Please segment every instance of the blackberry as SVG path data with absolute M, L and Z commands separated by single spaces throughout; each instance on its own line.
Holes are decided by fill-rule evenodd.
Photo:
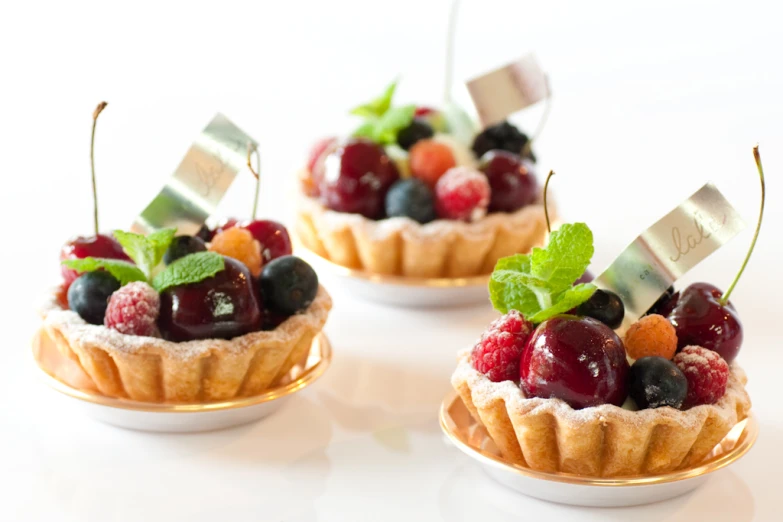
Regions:
M 476 136 L 473 143 L 472 148 L 477 157 L 481 157 L 487 152 L 491 150 L 503 150 L 517 154 L 521 154 L 529 139 L 527 135 L 523 133 L 513 125 L 506 121 L 488 127 Z M 524 156 L 535 163 L 535 157 L 531 150 Z
M 423 182 L 416 178 L 397 181 L 387 193 L 385 203 L 387 217 L 407 217 L 423 224 L 433 221 L 436 217 L 433 191 Z
M 423 119 L 415 118 L 409 125 L 398 132 L 397 139 L 398 145 L 403 149 L 408 150 L 417 142 L 423 139 L 431 138 L 434 134 L 433 128 L 425 121 Z

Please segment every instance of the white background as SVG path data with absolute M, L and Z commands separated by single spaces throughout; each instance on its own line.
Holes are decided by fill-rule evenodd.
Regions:
M 541 171 L 557 169 L 552 189 L 567 220 L 585 220 L 597 234 L 596 272 L 642 230 L 709 179 L 722 189 L 752 226 L 688 277 L 727 286 L 743 256 L 758 207 L 758 185 L 750 148 L 759 141 L 768 177 L 769 204 L 764 229 L 749 270 L 733 297 L 746 325 L 746 342 L 739 360 L 746 368 L 762 436 L 751 454 L 695 493 L 667 503 L 632 509 L 596 510 L 561 507 L 519 497 L 489 482 L 472 462 L 444 444 L 435 419 L 438 404 L 449 388 L 454 353 L 474 340 L 494 314 L 487 306 L 447 311 L 406 311 L 358 302 L 332 285 L 336 306 L 326 329 L 337 351 L 329 374 L 265 423 L 191 437 L 124 432 L 74 415 L 34 378 L 28 344 L 38 322 L 34 306 L 57 273 L 57 250 L 70 235 L 91 233 L 88 149 L 91 111 L 102 98 L 110 103 L 99 124 L 96 155 L 103 229 L 126 227 L 160 187 L 203 125 L 219 109 L 261 142 L 263 158 L 262 215 L 286 219 L 291 215 L 290 183 L 311 142 L 323 134 L 350 130 L 348 108 L 377 94 L 393 77 L 400 75 L 399 100 L 437 104 L 441 99 L 447 1 L 402 0 L 395 2 L 130 2 L 4 2 L 0 7 L 0 207 L 3 236 L 1 315 L 4 342 L 0 362 L 0 520 L 475 520 L 771 521 L 783 519 L 777 476 L 782 457 L 780 325 L 783 128 L 780 10 L 772 3 L 660 2 L 540 2 L 465 1 L 458 26 L 456 80 L 463 80 L 533 50 L 550 75 L 555 98 L 549 125 L 536 147 Z M 251 178 L 247 173 L 229 196 L 224 213 L 239 216 L 250 211 Z M 536 124 L 539 106 L 514 118 L 526 129 Z M 468 101 L 463 87 L 457 84 L 457 99 Z

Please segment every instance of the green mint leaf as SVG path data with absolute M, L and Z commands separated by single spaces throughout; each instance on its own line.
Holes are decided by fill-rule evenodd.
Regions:
M 102 269 L 106 270 L 117 279 L 123 286 L 131 282 L 138 281 L 147 281 L 145 274 L 136 266 L 126 261 L 110 259 L 88 257 L 81 259 L 62 260 L 62 264 L 75 270 L 80 273 L 96 271 Z
M 503 314 L 512 309 L 516 309 L 532 322 L 537 323 L 558 314 L 565 312 L 587 300 L 597 288 L 592 284 L 573 287 L 573 283 L 583 274 L 589 264 L 594 251 L 592 232 L 584 223 L 564 225 L 551 234 L 547 248 L 535 248 L 530 255 L 516 255 L 499 260 L 491 277 L 489 285 L 490 298 L 495 308 Z
M 144 235 L 127 232 L 120 230 L 115 230 L 114 235 L 123 248 L 125 252 L 136 264 L 143 273 L 149 278 L 155 265 L 155 247 Z
M 401 107 L 396 107 L 389 110 L 378 120 L 374 127 L 374 141 L 381 144 L 389 144 L 396 143 L 398 132 L 409 125 L 413 121 L 416 108 L 414 104 Z
M 591 283 L 575 285 L 555 296 L 553 305 L 542 310 L 527 319 L 536 324 L 540 323 L 556 315 L 564 313 L 580 305 L 589 299 L 598 288 Z
M 392 100 L 397 84 L 397 80 L 395 80 L 387 87 L 382 95 L 370 101 L 355 108 L 350 111 L 351 114 L 366 118 L 378 118 L 384 115 L 388 111 L 391 106 Z
M 375 134 L 375 130 L 377 119 L 369 119 L 366 121 L 352 133 L 352 136 L 358 138 L 366 138 L 374 141 Z
M 545 249 L 534 248 L 531 257 L 532 261 L 531 271 L 533 275 L 548 282 L 555 288 L 561 290 L 567 289 L 576 280 L 582 275 L 587 268 L 594 253 L 593 240 L 593 234 L 585 223 L 563 224 L 559 229 L 550 235 L 550 239 Z
M 155 253 L 153 267 L 157 266 L 161 262 L 164 255 L 174 238 L 176 233 L 176 228 L 166 228 L 150 233 L 146 238 L 148 242 L 152 243 Z
M 158 292 L 162 292 L 167 289 L 172 287 L 201 282 L 206 279 L 213 276 L 225 268 L 224 260 L 223 256 L 214 252 L 199 252 L 188 255 L 177 260 L 169 265 L 153 279 L 152 285 Z

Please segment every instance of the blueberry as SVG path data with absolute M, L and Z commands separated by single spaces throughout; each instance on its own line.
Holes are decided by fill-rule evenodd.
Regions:
M 298 257 L 288 255 L 272 260 L 264 266 L 259 281 L 260 290 L 266 307 L 271 313 L 289 316 L 305 309 L 312 303 L 317 293 L 319 284 L 317 275 L 310 265 Z
M 423 139 L 431 138 L 434 134 L 433 128 L 425 121 L 417 118 L 412 121 L 409 125 L 398 132 L 397 138 L 397 142 L 400 147 L 406 150 L 408 150 L 417 142 Z
M 163 260 L 166 265 L 168 265 L 177 260 L 190 254 L 198 252 L 203 252 L 207 250 L 206 244 L 200 237 L 183 235 L 174 238 L 164 255 Z
M 423 224 L 433 221 L 436 217 L 433 191 L 423 182 L 415 177 L 410 179 L 397 181 L 387 193 L 385 203 L 387 217 L 407 217 Z
M 481 157 L 487 152 L 491 150 L 503 150 L 517 154 L 521 154 L 528 141 L 528 136 L 507 121 L 502 122 L 488 127 L 476 136 L 473 143 L 472 148 L 477 157 Z M 530 150 L 525 157 L 534 162 L 536 158 Z
M 598 320 L 613 329 L 618 328 L 622 323 L 624 316 L 624 306 L 620 297 L 616 294 L 612 292 L 599 289 L 585 302 L 580 305 L 576 311 L 576 315 L 591 317 Z
M 688 392 L 688 381 L 682 371 L 672 362 L 663 357 L 655 356 L 641 358 L 635 361 L 630 370 L 630 385 L 629 394 L 636 403 L 640 409 L 655 408 L 666 406 L 681 409 Z
M 71 310 L 76 311 L 88 324 L 103 325 L 108 301 L 112 294 L 121 287 L 120 282 L 107 271 L 96 271 L 82 274 L 70 286 L 68 292 L 68 300 Z

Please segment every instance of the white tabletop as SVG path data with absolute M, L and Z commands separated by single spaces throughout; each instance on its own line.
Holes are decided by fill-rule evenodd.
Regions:
M 629 3 L 465 2 L 458 33 L 456 78 L 464 79 L 534 49 L 550 76 L 556 97 L 549 125 L 537 147 L 541 171 L 558 170 L 552 189 L 566 220 L 585 220 L 596 233 L 595 271 L 607 265 L 629 240 L 708 180 L 715 181 L 752 226 L 759 196 L 750 148 L 759 140 L 768 176 L 769 205 L 764 229 L 749 270 L 732 298 L 743 318 L 747 338 L 738 362 L 745 367 L 761 435 L 751 453 L 692 494 L 661 504 L 614 510 L 565 507 L 521 497 L 491 482 L 474 463 L 446 444 L 437 424 L 437 408 L 448 390 L 456 351 L 471 344 L 495 315 L 488 305 L 447 310 L 403 310 L 358 301 L 321 274 L 336 303 L 326 328 L 334 347 L 334 363 L 322 380 L 295 397 L 277 414 L 254 425 L 205 434 L 165 435 L 121 430 L 75 415 L 67 402 L 35 379 L 28 343 L 38 325 L 35 304 L 57 273 L 57 249 L 70 235 L 90 232 L 88 143 L 90 112 L 102 98 L 110 103 L 99 124 L 97 161 L 103 229 L 125 227 L 156 192 L 204 123 L 219 109 L 261 142 L 264 161 L 262 215 L 286 219 L 292 214 L 287 188 L 311 141 L 326 132 L 351 130 L 345 109 L 378 93 L 393 76 L 401 74 L 400 101 L 439 102 L 446 2 L 315 2 L 292 5 L 160 5 L 114 10 L 106 4 L 23 2 L 1 7 L 2 85 L 0 136 L 4 184 L 0 197 L 4 237 L 0 310 L 4 338 L 0 372 L 0 521 L 254 520 L 319 521 L 372 520 L 462 520 L 783 521 L 778 470 L 783 460 L 780 324 L 783 153 L 779 11 L 773 4 L 721 9 L 665 1 L 636 12 Z M 748 229 L 686 277 L 727 287 L 751 237 Z M 249 174 L 228 195 L 223 213 L 236 216 L 250 210 Z M 514 118 L 526 129 L 534 126 L 540 107 Z

